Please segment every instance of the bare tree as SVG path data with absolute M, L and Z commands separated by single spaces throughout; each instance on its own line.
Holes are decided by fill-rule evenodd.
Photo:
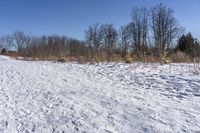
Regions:
M 5 48 L 5 39 L 6 38 L 2 37 L 0 39 L 0 47 L 1 49 Z
M 6 40 L 7 50 L 15 50 L 15 46 L 13 42 L 13 37 L 11 35 L 7 35 L 5 38 Z
M 13 37 L 11 35 L 7 35 L 0 38 L 0 49 L 1 47 L 4 48 L 9 51 L 9 50 L 16 49 L 14 48 Z
M 20 31 L 18 31 L 14 33 L 13 36 L 14 42 L 17 46 L 17 51 L 20 53 L 24 52 L 23 51 L 23 49 L 25 49 L 27 45 L 27 37 L 25 33 Z
M 98 24 L 92 24 L 94 25 L 90 25 L 87 31 L 85 31 L 85 35 L 86 45 L 87 43 L 91 50 L 91 53 L 93 53 L 93 48 L 97 54 L 98 55 L 102 46 L 102 42 L 103 36 L 102 26 L 101 26 Z
M 152 27 L 153 34 L 155 43 L 155 46 L 158 50 L 158 54 L 159 56 L 164 54 L 165 49 L 169 48 L 174 39 L 175 39 L 180 31 L 180 28 L 176 19 L 174 16 L 174 12 L 173 9 L 169 8 L 168 8 L 162 4 L 160 4 L 151 9 Z
M 108 57 L 112 57 L 114 53 L 114 50 L 116 46 L 118 38 L 118 34 L 116 30 L 113 25 L 114 24 L 105 24 L 101 27 L 103 27 L 104 43 L 104 46 L 107 53 L 108 53 Z
M 148 34 L 149 28 L 149 13 L 148 9 L 144 7 L 143 8 L 139 8 L 135 7 L 137 8 L 133 8 L 131 16 L 132 16 L 132 21 L 129 25 L 130 32 L 132 39 L 132 45 L 133 49 L 136 53 L 138 55 L 144 54 L 145 50 L 145 48 L 147 45 Z
M 129 30 L 128 26 L 122 26 L 119 32 L 119 42 L 121 50 L 122 57 L 125 57 L 127 55 L 130 45 L 130 37 Z

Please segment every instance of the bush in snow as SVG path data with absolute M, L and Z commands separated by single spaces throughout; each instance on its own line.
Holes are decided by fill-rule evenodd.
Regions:
M 186 54 L 180 51 L 178 51 L 175 53 L 170 55 L 170 60 L 171 58 L 172 62 L 191 62 L 191 61 L 190 57 Z
M 161 64 L 166 64 L 171 63 L 171 60 L 168 56 L 168 54 L 165 50 L 161 58 Z
M 124 58 L 125 63 L 130 63 L 134 60 L 133 59 L 130 55 L 126 55 Z
M 67 61 L 62 57 L 61 56 L 58 60 L 58 62 L 59 62 L 63 63 Z

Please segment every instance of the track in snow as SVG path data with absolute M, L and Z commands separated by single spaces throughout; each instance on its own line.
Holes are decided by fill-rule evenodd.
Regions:
M 83 65 L 75 63 L 67 63 L 63 64 L 50 62 L 38 62 L 16 61 L 4 56 L 0 56 L 0 133 L 66 133 L 72 132 L 76 133 L 123 133 L 156 132 L 160 133 L 165 132 L 183 132 L 200 133 L 200 75 L 192 75 L 193 68 L 193 64 L 177 64 L 165 65 L 136 63 L 127 65 L 122 63 L 107 63 L 91 65 L 87 64 Z

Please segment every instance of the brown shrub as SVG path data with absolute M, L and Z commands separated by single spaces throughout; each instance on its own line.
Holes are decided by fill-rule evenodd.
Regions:
M 175 53 L 170 55 L 171 56 L 169 56 L 173 63 L 174 62 L 178 63 L 183 62 L 191 62 L 191 58 L 189 56 L 182 52 L 179 51 Z
M 66 60 L 72 62 L 73 61 L 77 61 L 77 59 L 75 57 L 71 56 L 70 56 L 66 58 Z
M 133 59 L 131 56 L 131 54 L 130 56 L 129 54 L 125 56 L 124 59 L 125 63 L 132 63 Z
M 57 61 L 63 63 L 65 63 L 67 61 L 65 57 L 64 56 L 60 56 L 62 57 L 59 57 Z
M 85 57 L 81 56 L 78 58 L 78 62 L 81 64 L 87 63 L 88 61 Z
M 147 62 L 154 63 L 160 62 L 160 58 L 155 56 L 150 56 L 150 55 L 145 58 L 147 58 Z
M 114 54 L 112 58 L 112 61 L 117 62 L 123 61 L 122 60 L 121 55 L 117 54 Z

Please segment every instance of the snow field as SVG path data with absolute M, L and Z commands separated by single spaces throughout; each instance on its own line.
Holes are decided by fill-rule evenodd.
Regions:
M 169 64 L 165 65 L 137 63 L 130 64 L 118 63 L 104 63 L 91 65 L 89 64 L 42 62 L 21 61 L 13 60 L 4 56 L 0 56 L 0 133 L 67 133 L 138 133 L 146 132 L 155 133 L 162 133 L 166 132 L 177 133 L 181 132 L 194 133 L 200 133 L 200 75 L 193 73 L 199 70 L 200 65 L 188 64 Z

